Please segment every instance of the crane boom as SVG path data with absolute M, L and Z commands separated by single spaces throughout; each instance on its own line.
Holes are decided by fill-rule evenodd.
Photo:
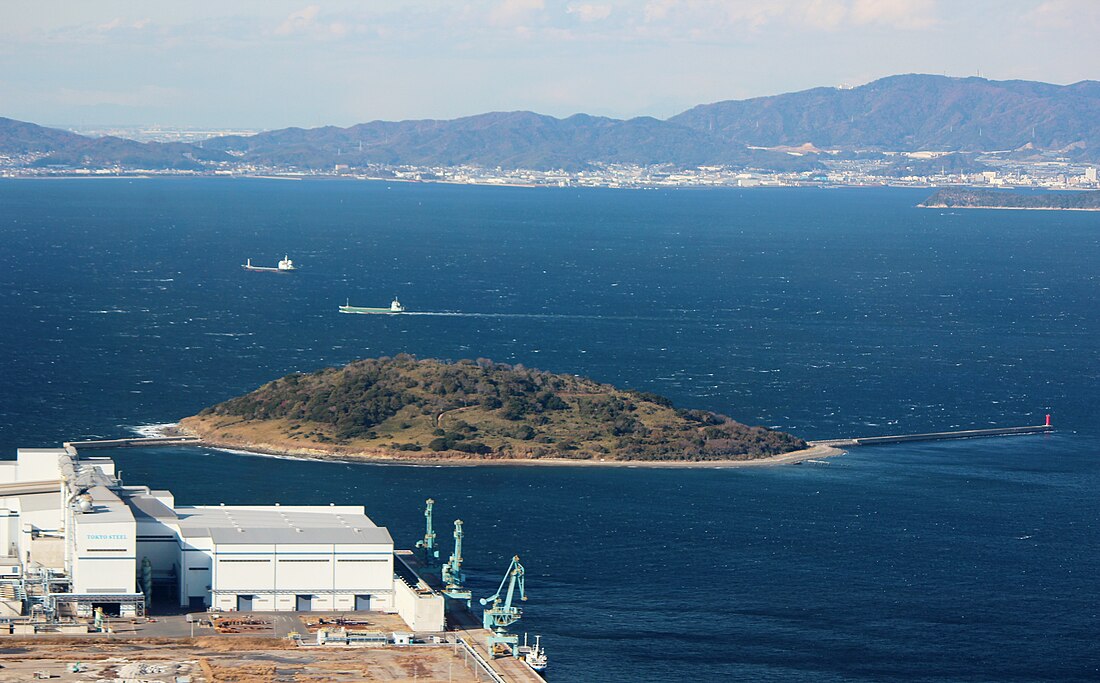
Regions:
M 495 594 L 480 600 L 481 605 L 488 606 L 483 612 L 483 627 L 493 632 L 488 639 L 491 655 L 496 656 L 504 645 L 510 645 L 513 657 L 519 657 L 518 635 L 509 633 L 507 629 L 522 617 L 522 608 L 512 605 L 518 587 L 520 601 L 526 601 L 525 584 L 525 570 L 517 554 L 512 560 Z M 501 593 L 505 593 L 505 599 L 501 598 Z

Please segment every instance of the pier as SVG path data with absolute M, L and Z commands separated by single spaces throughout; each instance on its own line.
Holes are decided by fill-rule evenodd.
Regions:
M 489 639 L 494 634 L 484 627 L 476 614 L 461 600 L 447 598 L 444 605 L 445 620 L 448 631 L 454 635 L 456 647 L 465 651 L 464 660 L 468 655 L 472 666 L 477 667 L 496 683 L 545 683 L 543 676 L 529 667 L 521 657 L 517 658 L 507 655 L 494 657 Z M 425 566 L 418 555 L 409 551 L 397 551 L 404 563 L 422 580 L 434 590 L 441 591 L 444 587 L 439 568 Z M 524 652 L 522 645 L 519 651 Z
M 1055 430 L 1048 419 L 1047 423 L 1043 425 L 1010 427 L 937 432 L 915 434 L 844 438 L 838 439 L 810 441 L 808 443 L 814 446 L 826 446 L 839 448 L 914 442 L 951 440 L 1049 433 Z
M 64 442 L 63 446 L 67 449 L 102 449 L 136 447 L 181 446 L 191 446 L 202 445 L 202 441 L 198 437 L 184 436 L 166 436 L 164 437 L 142 437 Z

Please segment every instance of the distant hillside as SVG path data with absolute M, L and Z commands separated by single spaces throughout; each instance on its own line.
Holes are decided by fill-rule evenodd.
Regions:
M 978 78 L 953 78 L 930 75 L 900 75 L 881 79 L 854 89 L 819 88 L 783 95 L 701 105 L 668 120 L 672 123 L 714 135 L 723 140 L 767 147 L 800 145 L 808 142 L 820 148 L 899 150 L 984 151 L 1015 150 L 1030 144 L 1034 150 L 1056 150 L 1075 157 L 1100 158 L 1100 82 L 1086 81 L 1066 86 L 1027 81 L 994 81 Z
M 720 165 L 778 170 L 810 170 L 819 165 L 815 154 L 794 156 L 785 152 L 808 143 L 819 150 L 930 150 L 970 152 L 1018 150 L 1024 158 L 1052 150 L 1071 158 L 1100 159 L 1100 127 L 1093 125 L 1100 115 L 1100 83 L 1091 80 L 1067 86 L 1024 81 L 997 81 L 924 75 L 904 75 L 885 78 L 854 89 L 817 88 L 797 93 L 701 105 L 664 121 L 645 117 L 625 121 L 579 114 L 562 120 L 529 112 L 492 113 L 446 121 L 373 122 L 345 128 L 287 129 L 250 136 L 210 140 L 208 147 L 242 153 L 249 160 L 317 167 L 326 163 L 442 165 L 467 164 L 490 167 L 574 170 L 593 162 L 649 164 L 669 163 L 681 166 Z M 956 170 L 977 171 L 984 167 L 967 156 L 955 158 Z
M 652 394 L 619 389 L 587 379 L 479 360 L 450 363 L 399 356 L 357 362 L 308 374 L 294 373 L 181 421 L 181 426 L 214 444 L 276 452 L 397 457 L 456 457 L 468 459 L 537 459 L 544 458 L 628 460 L 750 460 L 802 449 L 807 443 L 793 436 L 761 427 L 748 427 L 722 415 L 704 411 L 675 409 L 668 400 Z
M 395 122 L 376 121 L 345 128 L 285 129 L 244 137 L 224 137 L 208 141 L 205 147 L 237 153 L 249 161 L 312 168 L 328 168 L 335 163 L 363 166 L 371 164 L 435 166 L 473 165 L 481 167 L 582 170 L 594 162 L 647 165 L 672 164 L 679 166 L 720 165 L 785 170 L 816 169 L 817 161 L 771 151 L 747 149 L 744 145 L 721 141 L 705 133 L 648 117 L 620 120 L 579 114 L 563 119 L 523 111 L 490 113 L 447 121 L 428 120 Z
M 203 149 L 198 146 L 180 143 L 145 143 L 113 137 L 92 138 L 65 131 L 0 117 L 0 155 L 33 155 L 37 157 L 27 163 L 31 167 L 57 166 L 98 168 L 116 166 L 130 169 L 155 169 L 204 170 L 209 162 L 230 161 L 232 157 L 218 150 Z
M 1100 210 L 1100 191 L 1064 193 L 1042 192 L 1017 192 L 968 188 L 949 188 L 937 191 L 919 206 L 926 208 L 984 208 L 1019 209 Z
M 87 142 L 89 138 L 70 132 L 41 126 L 8 118 L 0 117 L 0 154 L 14 155 L 41 152 L 50 152 L 70 146 L 79 145 Z
M 926 176 L 944 173 L 955 174 L 975 173 L 992 169 L 988 165 L 978 161 L 973 153 L 951 153 L 927 159 L 917 159 L 905 157 L 897 158 L 886 167 L 879 171 L 880 175 L 895 177 L 902 176 Z
M 29 163 L 44 166 L 122 166 L 128 168 L 212 169 L 216 164 L 246 164 L 330 171 L 337 163 L 359 168 L 374 165 L 457 166 L 581 170 L 596 164 L 668 165 L 679 168 L 712 165 L 775 171 L 816 170 L 837 151 L 841 158 L 885 151 L 947 150 L 964 154 L 923 165 L 935 171 L 949 161 L 958 172 L 981 170 L 974 153 L 998 151 L 1017 159 L 1043 159 L 1052 155 L 1079 161 L 1100 161 L 1100 82 L 1086 81 L 1067 86 L 1025 81 L 1002 81 L 922 75 L 891 76 L 853 89 L 818 88 L 789 94 L 701 105 L 664 121 L 646 117 L 623 120 L 579 114 L 561 119 L 529 112 L 495 112 L 451 120 L 377 121 L 347 127 L 290 128 L 246 136 L 226 136 L 205 141 L 202 145 L 141 143 L 113 138 L 94 139 L 0 117 L 0 154 L 39 156 Z M 905 175 L 905 162 L 885 169 L 887 175 Z

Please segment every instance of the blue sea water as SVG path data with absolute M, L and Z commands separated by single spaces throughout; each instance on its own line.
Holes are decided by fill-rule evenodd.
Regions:
M 865 448 L 821 464 L 750 470 L 651 470 L 643 468 L 399 467 L 277 460 L 193 448 L 113 452 L 127 480 L 172 489 L 181 503 L 360 503 L 407 548 L 422 534 L 422 501 L 435 497 L 440 537 L 455 516 L 466 520 L 468 560 L 476 595 L 491 594 L 511 555 L 519 552 L 529 573 L 524 629 L 544 634 L 557 681 L 716 680 L 823 681 L 1094 680 L 1100 676 L 1099 609 L 1100 405 L 1100 216 L 1092 213 L 919 210 L 924 191 L 888 189 L 656 191 L 484 188 L 358 182 L 200 179 L 0 180 L 0 449 L 10 458 L 17 447 L 128 433 L 136 425 L 170 421 L 289 372 L 401 352 L 448 359 L 487 357 L 663 393 L 682 406 L 707 408 L 815 438 L 1038 423 L 1050 411 L 1059 429 L 1053 435 Z M 349 316 L 336 313 L 337 304 L 385 305 L 396 293 L 411 311 L 447 315 Z M 273 264 L 286 253 L 302 268 L 291 276 L 243 272 L 244 258 Z

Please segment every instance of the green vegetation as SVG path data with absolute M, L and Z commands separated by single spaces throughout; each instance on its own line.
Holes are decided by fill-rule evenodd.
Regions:
M 951 188 L 937 191 L 920 205 L 929 208 L 1001 208 L 1036 209 L 1100 210 L 1100 192 L 1096 191 L 1066 193 L 1044 192 L 1020 192 L 967 188 Z
M 622 390 L 584 378 L 497 363 L 484 359 L 451 363 L 401 356 L 358 361 L 341 368 L 326 368 L 309 374 L 295 373 L 267 384 L 250 393 L 208 408 L 181 424 L 212 442 L 246 444 L 280 450 L 320 447 L 329 452 L 498 459 L 507 458 L 552 458 L 630 460 L 715 460 L 760 458 L 806 448 L 804 440 L 762 427 L 749 427 L 709 411 L 675 409 L 667 399 L 645 392 Z

